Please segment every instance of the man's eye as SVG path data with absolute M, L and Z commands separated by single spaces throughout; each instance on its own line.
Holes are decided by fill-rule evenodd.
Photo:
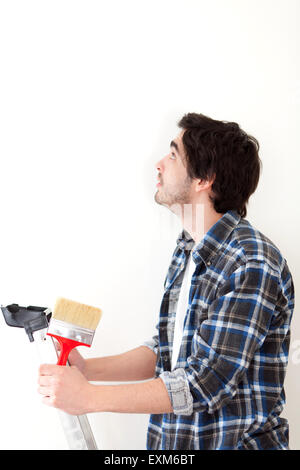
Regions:
M 170 157 L 171 159 L 175 159 L 176 157 L 174 153 L 172 153 Z

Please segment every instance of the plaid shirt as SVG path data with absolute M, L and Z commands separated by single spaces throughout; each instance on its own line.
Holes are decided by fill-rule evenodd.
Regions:
M 147 436 L 147 449 L 201 449 L 209 450 L 288 449 L 288 421 L 280 416 L 285 400 L 283 384 L 287 366 L 290 337 L 290 323 L 294 306 L 294 285 L 286 260 L 272 242 L 235 211 L 231 210 L 224 214 L 197 245 L 184 229 L 180 234 L 165 281 L 159 320 L 157 326 L 158 334 L 144 344 L 152 349 L 157 355 L 155 376 L 162 379 L 168 391 L 174 413 L 151 414 Z M 171 371 L 171 361 L 176 309 L 186 263 L 193 247 L 192 254 L 196 267 L 192 277 L 180 351 L 175 369 Z

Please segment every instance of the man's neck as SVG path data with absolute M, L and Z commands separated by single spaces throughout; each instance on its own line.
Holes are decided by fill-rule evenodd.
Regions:
M 194 240 L 197 245 L 204 236 L 210 229 L 224 214 L 218 213 L 210 206 L 203 204 L 196 203 L 198 204 L 185 204 L 183 208 L 182 221 L 183 228 L 187 231 Z

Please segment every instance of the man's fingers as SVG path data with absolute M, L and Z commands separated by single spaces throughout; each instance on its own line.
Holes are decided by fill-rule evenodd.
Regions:
M 41 364 L 39 368 L 39 375 L 56 375 L 61 372 L 60 371 L 61 366 L 56 365 L 52 364 Z
M 54 406 L 53 400 L 52 398 L 48 396 L 44 396 L 42 399 L 42 403 L 49 406 Z
M 40 375 L 38 379 L 38 384 L 41 386 L 47 386 L 51 385 L 52 381 L 52 380 L 51 376 L 45 375 Z
M 51 388 L 46 386 L 39 386 L 38 388 L 38 392 L 45 397 L 49 397 L 51 396 L 51 392 L 52 392 Z

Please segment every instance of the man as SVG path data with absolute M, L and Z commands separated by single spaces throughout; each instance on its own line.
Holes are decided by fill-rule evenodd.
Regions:
M 178 239 L 165 282 L 157 333 L 152 339 L 136 349 L 114 356 L 84 360 L 76 350 L 70 354 L 71 368 L 45 364 L 40 367 L 39 390 L 46 404 L 60 408 L 72 414 L 102 411 L 151 414 L 147 439 L 147 449 L 288 449 L 288 421 L 280 417 L 285 400 L 283 384 L 287 365 L 290 336 L 290 323 L 294 306 L 294 290 L 292 278 L 285 259 L 275 245 L 245 219 L 248 199 L 257 187 L 260 172 L 259 145 L 256 139 L 248 135 L 235 123 L 214 120 L 201 114 L 189 113 L 178 122 L 182 132 L 171 142 L 169 154 L 157 163 L 158 179 L 155 201 L 167 207 L 181 218 L 183 229 Z M 145 382 L 111 386 L 90 384 L 89 381 L 141 381 L 151 379 Z

